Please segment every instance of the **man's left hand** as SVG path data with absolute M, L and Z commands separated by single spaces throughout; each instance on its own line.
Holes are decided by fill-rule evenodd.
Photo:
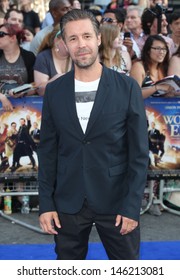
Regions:
M 123 236 L 124 235 L 131 232 L 132 231 L 138 226 L 138 222 L 129 218 L 119 215 L 116 216 L 116 221 L 115 226 L 120 226 L 118 225 L 122 224 L 120 232 Z

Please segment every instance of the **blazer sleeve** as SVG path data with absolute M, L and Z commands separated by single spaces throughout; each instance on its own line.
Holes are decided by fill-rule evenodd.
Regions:
M 123 202 L 122 209 L 120 206 L 120 214 L 127 217 L 131 218 L 135 220 L 139 220 L 142 198 L 146 184 L 147 178 L 147 171 L 149 158 L 148 137 L 147 127 L 147 123 L 144 104 L 140 87 L 139 86 L 136 81 L 132 79 L 131 85 L 131 89 L 129 107 L 127 121 L 128 144 L 128 167 L 127 186 L 127 190 Z
M 48 86 L 47 85 L 43 101 L 42 116 L 41 126 L 40 143 L 37 150 L 39 166 L 38 169 L 39 195 L 40 214 L 46 212 L 55 211 L 55 207 L 53 197 L 56 181 L 57 154 L 58 145 L 58 141 L 55 126 L 52 117 L 50 105 L 51 94 L 48 90 Z

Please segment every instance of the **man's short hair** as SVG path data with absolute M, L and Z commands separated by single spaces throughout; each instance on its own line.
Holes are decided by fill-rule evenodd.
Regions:
M 81 20 L 88 19 L 90 20 L 93 26 L 95 32 L 97 36 L 99 35 L 100 31 L 100 25 L 96 18 L 91 11 L 85 10 L 76 9 L 72 9 L 72 10 L 68 12 L 64 15 L 63 16 L 60 21 L 60 28 L 63 40 L 65 39 L 64 35 L 64 31 L 65 25 L 69 22 Z
M 173 13 L 169 15 L 169 24 L 173 24 L 172 23 L 180 18 L 180 10 L 176 11 L 173 12 Z
M 107 13 L 111 13 L 115 14 L 116 19 L 118 23 L 122 23 L 124 24 L 125 19 L 126 15 L 126 11 L 123 9 L 118 8 L 116 9 L 106 9 L 103 14 Z
M 138 16 L 141 17 L 143 13 L 144 9 L 140 6 L 131 5 L 127 7 L 127 13 L 133 11 L 137 11 L 138 12 Z
M 15 12 L 19 14 L 22 14 L 23 15 L 22 11 L 21 11 L 17 9 L 9 9 L 6 13 L 4 17 L 5 20 L 7 21 L 10 17 L 11 12 Z
M 50 12 L 57 9 L 57 7 L 58 9 L 60 5 L 64 3 L 64 0 L 50 0 L 49 5 L 49 10 Z

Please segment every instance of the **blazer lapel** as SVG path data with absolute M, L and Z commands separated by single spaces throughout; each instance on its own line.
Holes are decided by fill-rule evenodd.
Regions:
M 91 112 L 90 117 L 85 134 L 86 137 L 92 128 L 97 118 L 101 112 L 102 109 L 105 101 L 108 95 L 108 92 L 110 92 L 109 84 L 108 80 L 107 69 L 106 67 L 103 67 L 102 75 L 100 80 L 94 104 Z
M 103 67 L 102 74 L 97 91 L 96 97 L 95 100 L 90 116 L 85 134 L 84 133 L 81 127 L 77 114 L 75 99 L 75 95 L 74 76 L 74 71 L 70 71 L 69 73 L 68 82 L 66 85 L 66 101 L 69 114 L 72 120 L 73 121 L 78 133 L 80 133 L 82 138 L 86 137 L 92 128 L 103 107 L 105 101 L 108 95 L 108 92 L 110 92 L 110 88 L 108 76 L 107 69 L 106 67 Z
M 68 73 L 69 74 L 68 81 L 66 85 L 66 100 L 67 106 L 69 113 L 70 116 L 75 126 L 77 132 L 83 136 L 84 136 L 84 133 L 81 127 L 77 114 L 75 98 L 75 93 L 74 76 L 74 70 L 73 70 Z

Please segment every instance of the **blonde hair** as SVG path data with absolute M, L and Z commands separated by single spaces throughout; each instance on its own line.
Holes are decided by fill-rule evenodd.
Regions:
M 54 39 L 55 39 L 57 34 L 60 30 L 59 24 L 57 25 L 56 25 L 52 31 L 53 32 L 48 33 L 44 38 L 39 47 L 38 52 L 38 53 L 46 49 L 50 49 L 49 48 L 51 49 L 54 45 Z
M 119 36 L 119 28 L 117 25 L 107 24 L 103 24 L 100 29 L 101 35 L 101 44 L 99 49 L 100 61 L 105 65 L 108 67 L 110 67 L 114 65 L 110 65 L 110 60 L 112 48 L 113 41 Z M 117 49 L 115 55 L 113 59 L 113 64 L 118 67 L 122 66 L 121 65 L 121 55 L 120 50 Z

